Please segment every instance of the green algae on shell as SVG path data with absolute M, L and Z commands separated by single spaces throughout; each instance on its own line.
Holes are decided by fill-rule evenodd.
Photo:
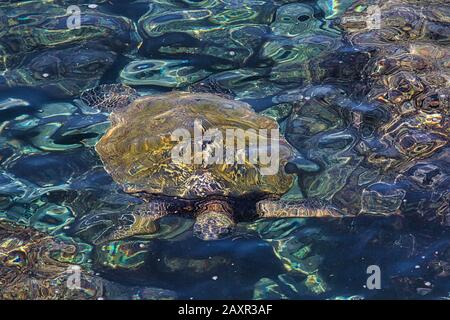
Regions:
M 292 177 L 284 172 L 283 168 L 291 154 L 289 148 L 280 140 L 280 169 L 276 175 L 261 175 L 257 165 L 247 162 L 243 164 L 210 164 L 206 169 L 202 165 L 194 164 L 193 157 L 190 164 L 179 163 L 171 161 L 171 151 L 176 143 L 170 138 L 176 128 L 184 128 L 192 133 L 195 119 L 201 120 L 206 127 L 224 130 L 228 128 L 251 129 L 278 129 L 277 123 L 271 119 L 255 114 L 247 104 L 207 94 L 172 93 L 159 96 L 143 97 L 135 101 L 125 111 L 111 113 L 112 127 L 100 140 L 96 146 L 97 151 L 104 162 L 106 170 L 112 175 L 113 179 L 123 185 L 127 192 L 140 192 L 192 199 L 204 196 L 202 188 L 196 187 L 193 177 L 206 176 L 218 186 L 207 195 L 242 196 L 252 193 L 273 194 L 283 194 L 292 186 Z

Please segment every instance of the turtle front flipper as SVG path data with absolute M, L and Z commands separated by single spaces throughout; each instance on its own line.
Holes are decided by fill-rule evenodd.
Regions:
M 119 240 L 139 235 L 147 235 L 156 233 L 159 230 L 156 221 L 169 213 L 167 203 L 163 201 L 156 201 L 156 200 L 139 205 L 131 212 L 118 215 L 110 213 L 97 213 L 84 217 L 77 228 L 79 233 L 91 228 L 101 226 L 100 231 L 91 237 L 93 244 L 101 244 L 110 241 Z
M 275 218 L 306 217 L 335 217 L 335 218 L 347 216 L 337 210 L 331 206 L 321 201 L 309 199 L 294 201 L 278 200 L 263 200 L 258 202 L 256 206 L 257 216 L 264 218 Z
M 194 225 L 194 234 L 202 240 L 217 240 L 222 238 L 228 234 L 234 229 L 235 225 L 232 208 L 226 201 L 218 200 L 211 200 L 209 201 L 200 203 L 197 210 L 196 221 Z

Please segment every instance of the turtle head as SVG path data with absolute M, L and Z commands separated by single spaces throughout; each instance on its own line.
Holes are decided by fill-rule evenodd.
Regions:
M 220 201 L 211 201 L 201 205 L 194 226 L 194 235 L 203 240 L 219 240 L 231 233 L 234 228 L 235 222 L 233 221 L 231 208 L 227 203 Z
M 81 94 L 80 98 L 82 102 L 91 107 L 97 108 L 103 111 L 109 112 L 122 110 L 126 107 L 132 102 L 137 99 L 139 95 L 136 90 L 126 85 L 122 84 L 103 84 L 105 85 L 100 85 L 91 89 L 86 90 Z

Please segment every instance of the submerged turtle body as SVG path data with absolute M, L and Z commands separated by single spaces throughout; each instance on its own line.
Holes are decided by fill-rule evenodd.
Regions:
M 111 127 L 96 145 L 96 150 L 104 164 L 106 170 L 116 182 L 120 184 L 125 192 L 133 194 L 143 199 L 144 203 L 132 212 L 113 219 L 107 230 L 93 240 L 97 243 L 142 234 L 154 233 L 156 229 L 155 221 L 168 214 L 189 214 L 195 218 L 194 233 L 203 239 L 216 239 L 232 230 L 236 219 L 266 217 L 337 216 L 337 212 L 318 202 L 278 202 L 279 198 L 293 187 L 296 172 L 313 168 L 314 164 L 298 155 L 285 140 L 278 135 L 278 123 L 272 119 L 254 112 L 248 104 L 207 93 L 174 92 L 155 96 L 140 97 L 126 106 L 130 94 L 129 87 L 117 85 L 104 85 L 86 92 L 81 97 L 86 104 L 106 110 L 113 110 L 110 115 Z M 108 219 L 107 214 L 94 214 L 83 219 L 82 226 L 89 227 L 104 223 Z M 273 154 L 273 163 L 261 157 Z

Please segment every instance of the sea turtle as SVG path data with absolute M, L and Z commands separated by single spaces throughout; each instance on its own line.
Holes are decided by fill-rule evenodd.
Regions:
M 53 237 L 32 228 L 8 221 L 0 219 L 0 299 L 35 299 L 42 300 L 65 299 L 75 299 L 79 300 L 107 298 L 118 299 L 172 299 L 177 296 L 173 291 L 149 287 L 126 287 L 104 279 L 95 274 L 84 266 L 72 263 L 79 258 L 80 251 L 77 245 Z
M 197 162 L 199 156 L 216 156 L 228 147 L 216 149 L 225 140 L 215 134 L 203 139 L 191 155 L 191 141 L 195 144 L 194 137 L 189 137 L 182 141 L 189 147 L 179 149 L 188 161 L 184 162 L 173 159 L 173 150 L 181 144 L 172 136 L 177 129 L 189 134 L 197 130 L 207 137 L 208 133 L 231 129 L 239 129 L 243 132 L 251 133 L 248 139 L 264 139 L 264 130 L 278 130 L 278 123 L 272 119 L 254 112 L 248 104 L 207 93 L 175 92 L 152 96 L 141 96 L 124 108 L 130 98 L 130 88 L 118 84 L 101 86 L 84 92 L 80 97 L 86 104 L 113 111 L 110 115 L 111 126 L 95 146 L 106 170 L 125 192 L 138 196 L 145 201 L 132 212 L 124 214 L 111 223 L 109 214 L 96 213 L 83 217 L 78 227 L 82 229 L 106 223 L 110 225 L 94 239 L 95 243 L 155 232 L 155 221 L 168 214 L 192 214 L 195 218 L 194 233 L 203 240 L 218 239 L 232 230 L 236 219 L 243 220 L 259 217 L 333 217 L 342 216 L 339 212 L 317 201 L 278 201 L 293 186 L 296 172 L 317 170 L 314 163 L 303 158 L 294 151 L 284 138 L 272 136 L 271 145 L 279 144 L 279 167 L 276 172 L 264 175 L 265 163 L 251 162 L 249 155 L 253 152 L 251 143 L 245 143 L 245 147 L 235 151 L 245 155 L 245 161 L 220 161 L 207 162 L 204 158 Z M 238 139 L 232 138 L 233 146 L 239 143 Z

